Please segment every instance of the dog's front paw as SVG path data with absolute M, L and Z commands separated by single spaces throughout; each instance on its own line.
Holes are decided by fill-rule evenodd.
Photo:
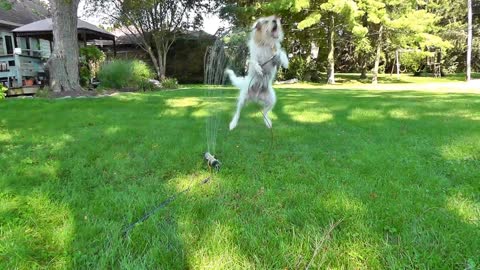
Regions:
M 267 127 L 270 129 L 272 128 L 272 122 L 269 118 L 265 116 L 264 119 L 264 121 Z
M 229 130 L 231 131 L 232 130 L 237 126 L 238 122 L 239 121 L 236 121 L 232 120 L 229 125 Z
M 258 75 L 263 76 L 263 70 L 261 66 L 257 63 L 255 63 L 254 62 L 253 67 L 255 71 Z
M 282 51 L 280 54 L 280 60 L 281 64 L 284 68 L 288 68 L 289 64 L 289 61 L 287 56 L 285 52 Z

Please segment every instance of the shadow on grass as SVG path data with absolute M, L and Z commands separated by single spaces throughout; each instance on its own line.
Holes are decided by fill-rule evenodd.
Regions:
M 440 95 L 414 92 L 391 92 L 292 90 L 284 89 L 278 92 L 279 101 L 274 111 L 274 147 L 256 106 L 250 105 L 244 110 L 238 128 L 232 132 L 225 130 L 235 102 L 235 90 L 219 96 L 222 122 L 217 153 L 223 162 L 223 170 L 207 185 L 193 189 L 134 229 L 126 240 L 121 237 L 122 230 L 162 200 L 206 176 L 201 155 L 205 150 L 205 108 L 211 100 L 195 90 L 144 95 L 129 95 L 98 100 L 32 101 L 13 101 L 0 105 L 5 113 L 0 126 L 0 168 L 5 173 L 0 176 L 1 199 L 7 204 L 0 212 L 1 239 L 10 242 L 2 248 L 6 268 L 36 266 L 67 268 L 161 268 L 176 269 L 199 268 L 304 268 L 312 257 L 315 246 L 330 222 L 345 218 L 314 261 L 313 267 L 380 268 L 459 268 L 478 254 L 478 221 L 473 220 L 478 202 L 478 145 L 480 100 L 477 95 L 459 94 Z

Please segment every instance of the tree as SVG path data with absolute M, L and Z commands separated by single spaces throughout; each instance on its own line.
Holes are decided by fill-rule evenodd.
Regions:
M 371 44 L 375 47 L 374 54 L 374 59 L 372 83 L 375 84 L 378 82 L 378 76 L 381 58 L 383 53 L 393 55 L 396 50 L 403 49 L 412 49 L 424 51 L 425 55 L 432 55 L 427 50 L 432 47 L 444 49 L 448 48 L 450 44 L 437 35 L 438 30 L 436 26 L 438 19 L 436 15 L 429 11 L 429 6 L 422 2 L 412 1 L 382 0 L 359 0 L 359 8 L 363 10 L 366 17 Z M 388 62 L 388 57 L 385 58 Z
M 468 37 L 467 44 L 467 71 L 466 69 L 467 75 L 467 81 L 471 81 L 471 68 L 472 52 L 473 28 L 473 15 L 472 4 L 472 0 L 468 0 L 468 21 L 467 25 L 468 29 L 467 33 Z
M 12 3 L 10 1 L 6 0 L 0 0 L 0 9 L 6 10 L 10 10 L 12 7 Z
M 113 0 L 109 1 L 105 0 L 93 0 L 90 4 L 92 10 L 102 10 L 107 16 L 107 20 L 126 34 L 148 54 L 153 64 L 159 79 L 164 79 L 166 73 L 167 55 L 178 34 L 191 29 L 197 29 L 203 25 L 203 16 L 215 8 L 214 1 L 206 0 Z
M 335 33 L 340 30 L 336 27 L 339 26 L 344 31 L 350 31 L 353 27 L 357 25 L 355 18 L 360 15 L 355 1 L 351 0 L 336 0 L 320 1 L 312 0 L 308 1 L 304 0 L 297 0 L 295 5 L 298 10 L 305 10 L 309 13 L 304 20 L 299 23 L 298 27 L 301 29 L 305 29 L 318 24 L 328 26 L 328 43 L 327 70 L 327 83 L 331 84 L 335 84 Z M 310 7 L 318 7 L 319 5 L 320 9 L 310 9 Z M 322 22 L 322 17 L 326 17 L 326 22 Z M 341 22 L 336 24 L 336 21 Z
M 77 29 L 77 13 L 79 0 L 49 0 L 52 15 L 53 37 L 54 42 L 53 51 L 47 63 L 49 68 L 51 89 L 56 92 L 65 91 L 76 91 L 82 89 L 79 83 L 79 53 Z

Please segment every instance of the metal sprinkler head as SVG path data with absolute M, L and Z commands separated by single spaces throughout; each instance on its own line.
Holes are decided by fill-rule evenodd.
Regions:
M 220 169 L 221 165 L 220 161 L 216 159 L 213 155 L 208 152 L 207 151 L 204 155 L 205 160 L 206 158 L 207 164 L 208 166 L 218 172 Z

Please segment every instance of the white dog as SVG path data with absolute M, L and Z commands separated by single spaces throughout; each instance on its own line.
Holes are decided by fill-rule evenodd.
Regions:
M 248 67 L 248 73 L 246 77 L 237 77 L 233 71 L 229 69 L 225 70 L 233 84 L 240 89 L 236 112 L 229 126 L 230 130 L 234 129 L 237 125 L 239 120 L 241 110 L 247 101 L 261 101 L 263 104 L 263 114 L 265 123 L 269 129 L 272 127 L 272 123 L 268 116 L 268 112 L 272 110 L 276 102 L 276 96 L 272 85 L 279 65 L 288 68 L 289 61 L 285 52 L 281 47 L 281 42 L 283 39 L 283 31 L 281 25 L 280 18 L 273 16 L 258 19 L 255 23 L 248 44 L 250 56 Z

